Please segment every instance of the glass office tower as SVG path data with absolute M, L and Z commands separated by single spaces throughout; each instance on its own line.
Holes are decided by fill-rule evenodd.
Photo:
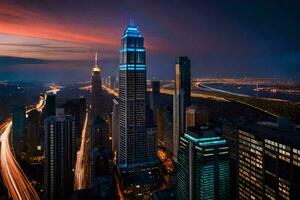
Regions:
M 119 79 L 119 93 L 120 119 L 119 117 L 120 128 L 119 149 L 120 147 L 119 158 L 119 167 L 126 167 L 138 165 L 146 161 L 146 135 L 145 114 L 146 92 L 146 76 L 144 39 L 137 27 L 132 25 L 128 25 L 122 36 L 120 54 Z
M 178 153 L 177 191 L 177 199 L 184 200 L 207 199 L 229 199 L 230 185 L 229 153 L 229 149 L 227 141 L 221 137 L 216 135 L 213 129 L 207 126 L 189 128 L 184 135 L 180 137 Z

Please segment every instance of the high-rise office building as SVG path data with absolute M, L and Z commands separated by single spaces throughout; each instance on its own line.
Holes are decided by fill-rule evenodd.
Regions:
M 186 128 L 185 125 L 186 107 L 190 105 L 191 101 L 191 63 L 189 58 L 187 57 L 178 57 L 175 67 L 175 93 L 173 99 L 173 141 L 174 139 L 173 146 L 173 153 L 175 162 L 177 160 L 177 156 L 178 146 L 180 136 L 184 134 Z
M 13 109 L 12 121 L 13 123 L 13 143 L 14 153 L 19 156 L 21 155 L 21 154 L 25 149 L 25 137 L 26 119 L 26 110 L 25 106 L 14 106 Z
M 101 116 L 103 111 L 101 108 L 101 101 L 102 85 L 101 76 L 100 74 L 101 70 L 98 64 L 98 55 L 96 51 L 95 58 L 95 62 L 92 73 L 91 88 L 91 102 L 92 110 L 91 108 L 92 118 L 94 118 L 97 116 Z
M 56 95 L 53 93 L 47 93 L 46 98 L 46 102 L 44 110 L 43 109 L 44 118 L 46 118 L 50 116 L 52 116 L 56 114 Z
M 120 167 L 126 167 L 138 164 L 144 162 L 146 157 L 146 117 L 145 113 L 146 103 L 146 66 L 144 42 L 144 38 L 136 26 L 128 25 L 122 36 L 120 54 L 119 79 L 119 96 L 120 116 L 119 121 L 120 125 L 119 150 L 119 158 L 118 162 Z
M 68 199 L 73 191 L 74 185 L 74 173 L 76 152 L 75 147 L 75 121 L 73 117 L 68 115 L 59 115 L 55 116 L 51 116 L 46 119 L 44 123 L 45 135 L 45 166 L 44 170 L 45 178 L 45 199 L 53 200 L 56 199 Z
M 119 142 L 119 104 L 117 100 L 115 98 L 113 101 L 112 124 L 112 149 L 113 153 L 118 155 Z
M 238 168 L 238 199 L 299 199 L 300 181 L 300 130 L 293 126 L 280 122 L 279 123 L 265 122 L 260 122 L 256 124 L 241 126 L 238 131 L 238 153 L 239 157 Z
M 150 104 L 154 114 L 154 118 L 155 122 L 157 121 L 157 117 L 160 107 L 160 81 L 152 81 L 152 90 Z
M 190 127 L 180 139 L 178 154 L 177 189 L 177 199 L 184 200 L 203 199 L 229 199 L 230 183 L 229 154 L 229 148 L 226 140 L 219 136 L 217 136 L 214 130 L 207 126 L 203 126 L 201 127 Z

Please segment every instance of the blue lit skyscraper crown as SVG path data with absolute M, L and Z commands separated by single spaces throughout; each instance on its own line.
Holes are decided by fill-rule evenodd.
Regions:
M 146 69 L 145 62 L 145 56 L 144 39 L 137 26 L 136 26 L 131 23 L 127 26 L 122 35 L 120 54 L 121 59 L 120 60 L 120 70 L 132 70 L 145 71 Z
M 124 31 L 122 37 L 122 38 L 129 37 L 142 37 L 142 35 L 138 29 L 138 27 L 134 25 L 128 25 Z

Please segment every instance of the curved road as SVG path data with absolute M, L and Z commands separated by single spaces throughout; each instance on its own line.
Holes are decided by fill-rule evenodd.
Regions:
M 2 178 L 6 187 L 11 198 L 15 200 L 38 200 L 40 199 L 37 193 L 24 173 L 15 158 L 11 150 L 10 141 L 9 143 L 12 126 L 12 118 L 10 117 L 7 121 L 0 125 L 0 133 L 1 151 L 0 155 L 1 161 L 0 165 L 1 167 L 1 172 Z M 36 109 L 36 110 L 41 111 L 45 105 L 46 98 L 40 98 L 40 100 L 35 107 L 27 110 L 26 113 Z M 47 92 L 55 92 L 59 91 L 59 89 L 53 87 Z
M 87 188 L 88 182 L 87 176 L 86 175 L 88 174 L 87 171 L 88 170 L 87 165 L 88 164 L 86 156 L 88 156 L 86 142 L 87 136 L 86 136 L 88 120 L 88 110 L 87 110 L 84 124 L 82 132 L 82 138 L 80 148 L 78 152 L 77 153 L 77 159 L 75 169 L 75 177 L 74 184 L 75 190 L 78 190 Z
M 12 118 L 9 118 L 8 120 L 0 130 L 1 136 L 0 140 L 1 142 L 1 174 L 5 185 L 8 190 L 9 194 L 12 199 L 20 200 L 25 199 L 35 200 L 39 199 L 39 197 L 35 190 L 17 162 L 12 152 L 9 140 L 12 127 Z M 40 99 L 40 100 L 35 109 L 41 110 L 44 106 L 44 99 Z M 28 113 L 34 109 L 32 109 L 30 109 L 25 112 Z

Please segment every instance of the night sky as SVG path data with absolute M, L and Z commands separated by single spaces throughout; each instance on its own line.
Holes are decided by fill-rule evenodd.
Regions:
M 192 77 L 271 77 L 300 79 L 300 1 L 260 1 L 243 1 L 159 0 L 118 0 L 103 1 L 99 0 L 0 0 L 0 80 L 73 81 L 89 80 L 93 63 L 94 51 L 98 51 L 100 55 L 100 63 L 104 75 L 117 74 L 118 69 L 120 41 L 122 32 L 131 19 L 137 25 L 144 36 L 147 50 L 147 65 L 148 79 L 174 79 L 174 66 L 177 55 L 190 56 L 192 63 Z

